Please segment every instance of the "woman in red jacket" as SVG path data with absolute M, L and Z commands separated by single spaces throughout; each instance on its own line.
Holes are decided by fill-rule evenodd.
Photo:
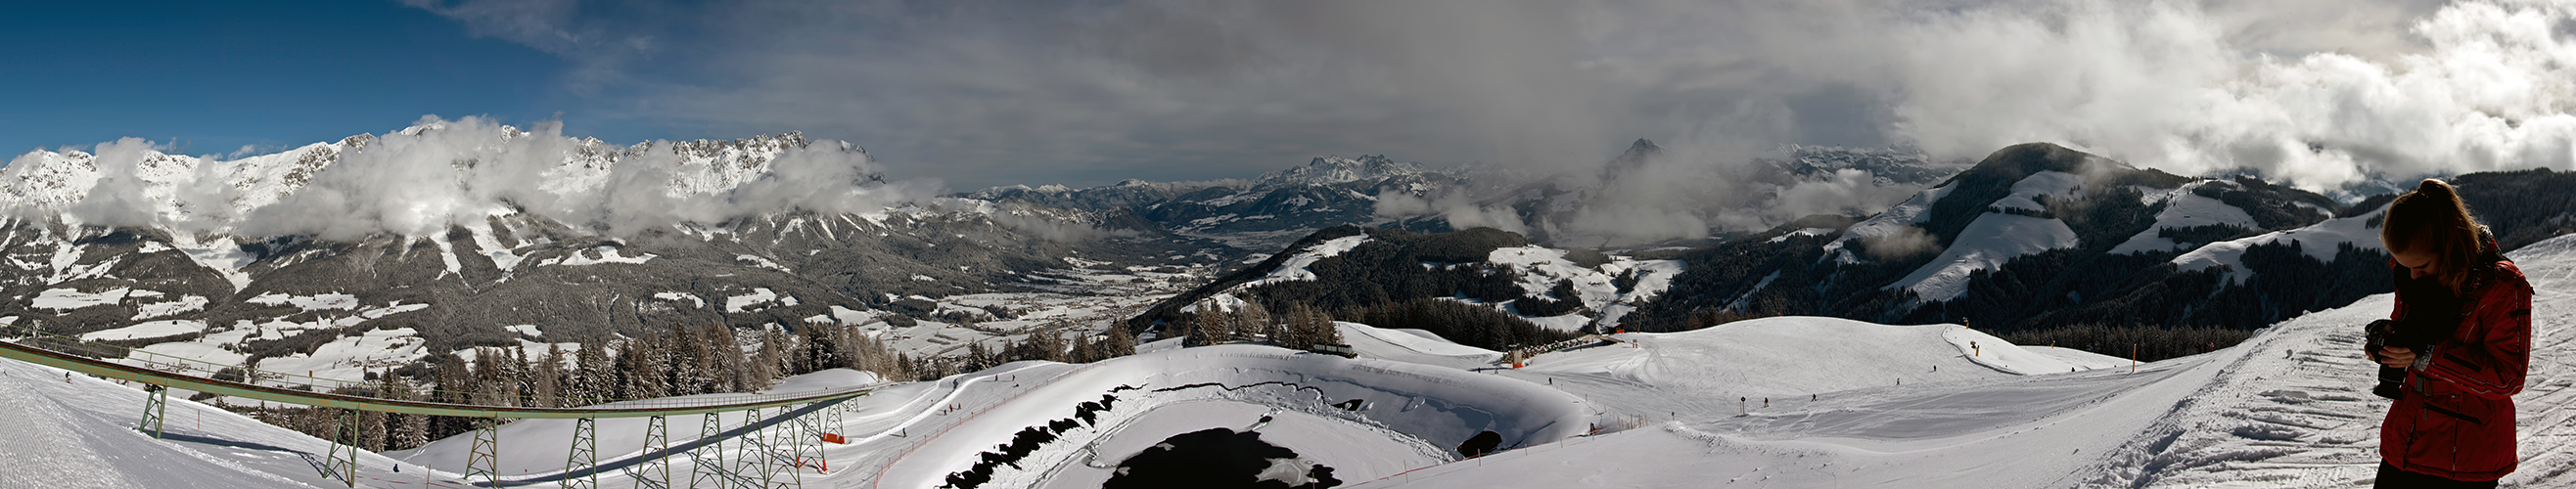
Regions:
M 2429 179 L 2388 206 L 2381 228 L 2381 240 L 2392 255 L 2398 302 L 2391 316 L 2394 326 L 2386 344 L 2369 353 L 2375 361 L 2402 374 L 2402 383 L 2386 395 L 2396 398 L 2382 426 L 2380 467 L 2376 487 L 2495 487 L 2497 480 L 2516 469 L 2516 411 L 2511 397 L 2522 390 L 2529 360 L 2531 287 L 2515 265 L 2502 257 L 2494 241 L 2445 182 Z

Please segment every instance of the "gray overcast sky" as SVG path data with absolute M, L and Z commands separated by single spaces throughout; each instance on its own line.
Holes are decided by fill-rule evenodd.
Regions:
M 447 77 L 492 58 L 494 83 L 539 87 L 545 93 L 496 92 L 489 103 L 403 104 L 450 118 L 489 113 L 522 125 L 560 113 L 567 133 L 611 140 L 726 138 L 794 130 L 866 146 L 896 178 L 937 177 L 958 191 L 1003 184 L 1101 185 L 1122 179 L 1183 180 L 1250 177 L 1325 155 L 1383 154 L 1436 166 L 1478 161 L 1538 168 L 1591 168 L 1642 136 L 1715 166 L 1791 144 L 1917 145 L 1942 157 L 1975 157 L 2012 142 L 2053 141 L 2188 175 L 2249 168 L 2319 189 L 2367 177 L 2570 165 L 2576 97 L 2576 10 L 2560 2 L 2505 0 L 2459 2 L 2290 0 L 2258 2 L 2058 0 L 1500 1 L 746 1 L 711 4 L 654 1 L 402 0 L 410 9 L 376 9 L 332 22 L 445 23 L 445 29 L 402 29 Z M 359 94 L 310 111 L 383 111 L 401 96 Z M 171 135 L 98 130 L 35 142 L 49 146 Z M 497 41 L 560 63 L 543 77 L 526 77 L 526 55 L 492 52 Z M 381 66 L 396 60 L 363 59 L 367 72 L 416 82 L 422 75 Z M 336 132 L 382 132 L 408 122 L 416 113 Z M 49 67 L 132 61 L 66 55 Z M 282 41 L 243 43 L 232 50 L 281 49 Z M 383 35 L 383 29 L 341 29 L 331 36 Z M 224 114 L 195 114 L 207 127 L 225 124 Z

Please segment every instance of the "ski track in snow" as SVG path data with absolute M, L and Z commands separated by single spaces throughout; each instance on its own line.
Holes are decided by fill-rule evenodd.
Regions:
M 2379 294 L 2343 308 L 2313 313 L 2270 327 L 2243 344 L 2206 354 L 2141 365 L 2134 374 L 2123 364 L 2074 373 L 1956 379 L 1823 392 L 1816 401 L 1774 395 L 1766 409 L 1757 397 L 1742 415 L 1728 393 L 1695 392 L 1676 379 L 1701 378 L 1731 370 L 1786 371 L 1787 367 L 1718 366 L 1626 376 L 1564 372 L 1581 366 L 1547 368 L 1552 363 L 1586 361 L 1646 372 L 1648 364 L 1676 365 L 1654 349 L 1688 335 L 1636 335 L 1640 345 L 1592 347 L 1643 352 L 1620 359 L 1606 353 L 1540 355 L 1531 367 L 1503 374 L 1550 383 L 1611 408 L 1644 412 L 1651 427 L 1487 457 L 1477 466 L 1453 463 L 1354 487 L 1702 487 L 1750 484 L 1755 487 L 2357 487 L 2369 485 L 2378 462 L 2378 427 L 2389 403 L 2367 393 L 2372 371 L 2358 353 L 2358 326 L 2388 313 L 2391 297 Z M 2560 237 L 2514 253 L 2535 287 L 2533 363 L 2524 393 L 2515 396 L 2522 462 L 2503 487 L 2567 487 L 2576 483 L 2576 409 L 2576 331 L 2564 326 L 2576 321 L 2576 237 Z M 1816 360 L 1795 368 L 1841 372 L 1882 367 Z
M 0 412 L 12 413 L 13 423 L 0 423 L 0 430 L 10 442 L 0 444 L 0 459 L 9 460 L 13 470 L 0 471 L 0 484 L 10 487 L 101 488 L 135 487 L 135 483 L 126 479 L 107 461 L 79 439 L 83 435 L 72 430 L 63 418 L 67 410 L 51 399 L 19 395 L 0 396 Z M 18 369 L 13 369 L 6 378 L 10 392 L 25 392 L 26 386 Z
M 0 416 L 12 421 L 0 424 L 0 436 L 10 441 L 0 444 L 0 460 L 8 461 L 8 470 L 0 471 L 0 487 L 86 488 L 91 487 L 344 487 L 339 482 L 321 477 L 318 462 L 329 443 L 263 423 L 247 417 L 183 399 L 186 391 L 171 392 L 162 439 L 134 429 L 146 395 L 137 388 L 75 374 L 67 383 L 63 370 L 12 361 L 0 361 L 0 387 L 13 395 L 0 397 Z M 390 472 L 394 462 L 378 455 L 362 454 L 359 472 L 365 478 L 418 481 L 423 468 L 407 465 L 400 476 Z

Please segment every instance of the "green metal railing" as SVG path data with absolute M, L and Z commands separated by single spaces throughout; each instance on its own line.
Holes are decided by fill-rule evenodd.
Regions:
M 695 396 L 691 398 L 626 400 L 592 406 L 563 408 L 478 405 L 392 399 L 328 392 L 350 387 L 372 387 L 370 383 L 243 369 L 241 382 L 196 375 L 199 371 L 215 375 L 236 367 L 46 333 L 12 325 L 0 325 L 0 330 L 25 333 L 16 339 L 50 340 L 83 349 L 121 351 L 128 362 L 113 361 L 0 340 L 0 357 L 29 362 L 101 377 L 147 384 L 146 408 L 138 428 L 159 437 L 168 388 L 289 404 L 342 409 L 330 437 L 333 444 L 323 475 L 356 486 L 356 411 L 463 417 L 476 419 L 475 439 L 468 465 L 467 480 L 482 479 L 485 486 L 498 487 L 496 427 L 502 419 L 577 419 L 574 444 L 561 482 L 567 487 L 596 487 L 595 418 L 649 417 L 648 445 L 662 445 L 663 458 L 669 457 L 664 421 L 668 415 L 705 415 L 702 438 L 712 440 L 689 454 L 697 463 L 691 486 L 701 474 L 727 482 L 762 487 L 799 487 L 800 470 L 811 429 L 799 420 L 786 420 L 764 441 L 761 431 L 749 431 L 761 410 L 776 407 L 782 417 L 794 411 L 791 406 L 830 402 L 869 394 L 875 385 L 780 393 Z M 737 456 L 742 467 L 724 467 L 719 412 L 748 411 L 736 448 L 753 454 Z M 667 460 L 656 460 L 657 477 L 637 476 L 637 485 L 668 486 Z M 301 389 L 260 384 L 261 380 L 302 379 Z M 773 453 L 788 440 L 795 440 L 791 453 Z M 783 468 L 790 476 L 784 481 L 775 480 Z
M 587 407 L 557 408 L 475 405 L 387 399 L 254 384 L 193 375 L 197 371 L 212 373 L 231 367 L 177 357 L 144 359 L 145 366 L 130 365 L 0 340 L 0 357 L 30 362 L 102 377 L 235 397 L 310 406 L 410 414 L 480 418 L 553 419 L 645 417 L 716 413 L 796 405 L 864 395 L 875 386 L 862 386 L 781 393 L 710 396 L 681 399 L 628 400 Z M 245 374 L 250 378 L 300 378 L 357 386 L 370 384 L 256 371 Z M 84 346 L 113 346 L 83 341 Z M 127 349 L 138 354 L 158 354 Z

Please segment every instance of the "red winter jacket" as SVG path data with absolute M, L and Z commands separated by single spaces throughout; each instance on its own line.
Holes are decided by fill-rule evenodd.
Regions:
M 2517 469 L 2516 410 L 2511 397 L 2523 389 L 2529 360 L 2532 287 L 2514 264 L 2500 259 L 2476 272 L 2469 293 L 2463 296 L 2463 321 L 2453 334 L 2429 350 L 2417 353 L 2429 359 L 2417 361 L 2403 384 L 2405 394 L 2393 404 L 2382 426 L 2381 451 L 2384 461 L 2403 470 L 2466 481 L 2494 481 Z M 2403 317 L 2406 305 L 2400 300 L 2391 318 Z

